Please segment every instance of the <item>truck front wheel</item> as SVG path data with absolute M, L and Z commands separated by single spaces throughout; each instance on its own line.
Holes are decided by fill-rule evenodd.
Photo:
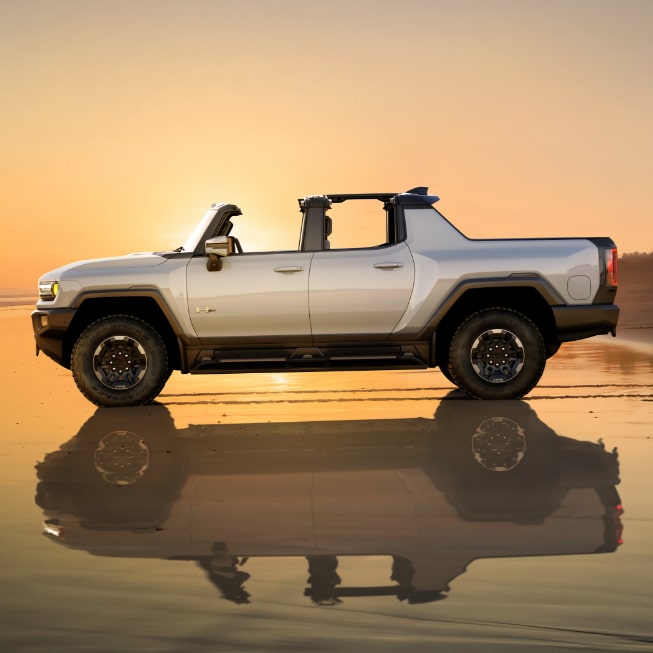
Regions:
M 169 364 L 166 346 L 157 331 L 141 319 L 132 316 L 112 315 L 100 319 L 92 323 L 81 333 L 72 350 L 71 367 L 74 379 L 81 392 L 96 405 L 109 407 L 143 405 L 151 402 L 161 391 L 169 375 Z
M 514 399 L 525 395 L 537 384 L 544 370 L 546 359 L 546 348 L 540 331 L 528 317 L 514 310 L 505 308 L 491 308 L 482 310 L 468 317 L 457 329 L 451 341 L 449 353 L 449 370 L 455 383 L 469 395 L 481 399 Z

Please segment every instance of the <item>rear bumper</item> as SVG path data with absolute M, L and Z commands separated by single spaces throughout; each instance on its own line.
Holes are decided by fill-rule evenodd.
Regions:
M 64 339 L 77 309 L 53 309 L 51 310 L 36 310 L 31 314 L 32 324 L 36 345 L 36 353 L 42 352 L 59 364 L 67 368 L 69 367 L 68 353 L 64 348 Z
M 619 314 L 619 307 L 613 304 L 607 304 L 599 305 L 594 304 L 579 306 L 560 306 L 552 307 L 559 342 L 571 341 L 609 333 L 616 335 L 616 330 Z

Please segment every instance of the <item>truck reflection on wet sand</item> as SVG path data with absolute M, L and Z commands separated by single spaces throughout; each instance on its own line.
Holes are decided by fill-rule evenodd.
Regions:
M 614 551 L 621 542 L 620 500 L 615 487 L 619 482 L 617 453 L 605 451 L 603 445 L 559 436 L 542 422 L 526 402 L 478 402 L 447 398 L 439 404 L 433 420 L 415 419 L 199 425 L 177 430 L 165 406 L 97 410 L 76 436 L 38 464 L 37 504 L 45 511 L 45 534 L 60 543 L 95 555 L 196 561 L 224 598 L 240 604 L 256 599 L 247 592 L 248 557 L 297 556 L 306 558 L 308 579 L 304 594 L 317 604 L 331 605 L 353 596 L 393 595 L 414 604 L 445 598 L 451 583 L 475 558 L 583 554 Z M 388 556 L 388 573 L 376 586 L 352 587 L 338 575 L 338 558 L 345 556 Z

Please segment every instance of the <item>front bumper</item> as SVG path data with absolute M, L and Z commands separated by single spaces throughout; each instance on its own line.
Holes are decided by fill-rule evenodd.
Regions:
M 64 342 L 77 309 L 52 309 L 48 310 L 38 309 L 31 313 L 32 324 L 36 345 L 36 355 L 41 351 L 60 365 L 69 368 L 70 363 L 68 358 L 69 352 L 65 351 Z
M 558 339 L 560 342 L 571 341 L 609 333 L 616 335 L 616 330 L 619 314 L 619 306 L 612 304 L 593 304 L 578 306 L 558 306 L 552 307 L 555 321 Z

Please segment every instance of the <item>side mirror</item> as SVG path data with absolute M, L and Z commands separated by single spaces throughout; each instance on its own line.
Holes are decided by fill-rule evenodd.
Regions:
M 233 238 L 225 235 L 212 238 L 205 241 L 205 252 L 209 257 L 207 264 L 207 270 L 212 271 L 217 271 L 221 270 L 222 266 L 221 258 L 231 255 L 234 251 Z

